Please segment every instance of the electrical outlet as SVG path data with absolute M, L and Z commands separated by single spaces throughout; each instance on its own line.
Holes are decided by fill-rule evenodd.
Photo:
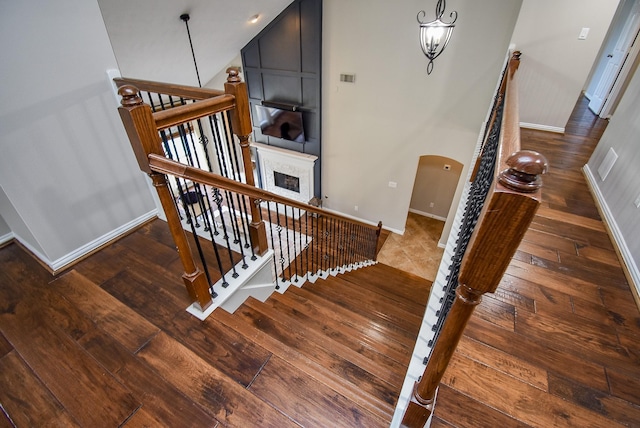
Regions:
M 354 207 L 354 211 L 358 211 L 359 209 L 358 205 L 355 205 Z
M 430 208 L 433 208 L 434 206 L 434 202 L 431 202 L 429 205 Z
M 389 181 L 388 186 L 391 188 L 397 188 L 397 183 L 393 181 Z

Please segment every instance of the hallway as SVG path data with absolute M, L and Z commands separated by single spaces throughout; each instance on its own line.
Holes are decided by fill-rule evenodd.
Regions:
M 544 178 L 543 202 L 496 293 L 484 297 L 471 320 L 440 386 L 432 427 L 595 427 L 638 426 L 640 419 L 640 315 L 613 247 L 586 184 L 581 168 L 588 160 L 607 123 L 587 111 L 585 99 L 577 103 L 564 135 L 522 128 L 522 148 L 539 151 L 549 159 L 550 171 Z

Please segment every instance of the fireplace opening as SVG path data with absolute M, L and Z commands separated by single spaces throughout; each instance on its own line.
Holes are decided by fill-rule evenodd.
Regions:
M 276 186 L 284 189 L 300 193 L 300 181 L 299 177 L 292 176 L 282 173 L 274 171 L 274 181 Z

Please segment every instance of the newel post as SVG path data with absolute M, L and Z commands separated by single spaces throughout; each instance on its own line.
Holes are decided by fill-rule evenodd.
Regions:
M 423 427 L 433 411 L 434 400 L 437 388 L 469 320 L 484 293 L 495 291 L 532 220 L 540 203 L 541 174 L 547 171 L 547 161 L 543 156 L 535 152 L 523 150 L 513 154 L 506 161 L 508 168 L 501 172 L 488 196 L 462 262 L 455 299 L 444 323 L 422 377 L 415 384 L 411 400 L 404 415 L 402 425 L 408 427 Z
M 231 121 L 233 133 L 238 137 L 240 144 L 245 174 L 246 184 L 250 185 L 255 187 L 255 182 L 251 157 L 249 137 L 252 132 L 252 126 L 250 112 L 250 108 L 246 83 L 241 81 L 237 68 L 231 67 L 226 70 L 228 74 L 227 82 L 225 84 L 225 93 L 235 96 L 236 107 L 231 112 Z M 268 249 L 268 245 L 265 225 L 260 216 L 258 201 L 254 198 L 250 198 L 252 221 L 250 224 L 250 235 L 252 244 L 257 254 L 264 255 Z
M 188 292 L 193 302 L 198 304 L 203 311 L 212 303 L 208 282 L 204 274 L 195 263 L 173 199 L 167 183 L 166 175 L 151 171 L 148 160 L 148 155 L 153 153 L 164 156 L 160 139 L 151 110 L 149 105 L 144 104 L 137 88 L 130 85 L 123 85 L 118 92 L 122 97 L 121 106 L 118 110 L 132 147 L 141 170 L 149 175 L 157 192 L 166 215 L 169 227 L 181 259 L 184 270 L 182 277 Z

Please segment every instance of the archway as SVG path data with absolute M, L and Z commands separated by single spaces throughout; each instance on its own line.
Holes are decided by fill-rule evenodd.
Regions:
M 446 221 L 458 184 L 463 167 L 463 164 L 453 159 L 445 157 L 432 155 L 426 155 L 420 157 L 413 188 L 409 211 L 413 213 L 443 221 Z

